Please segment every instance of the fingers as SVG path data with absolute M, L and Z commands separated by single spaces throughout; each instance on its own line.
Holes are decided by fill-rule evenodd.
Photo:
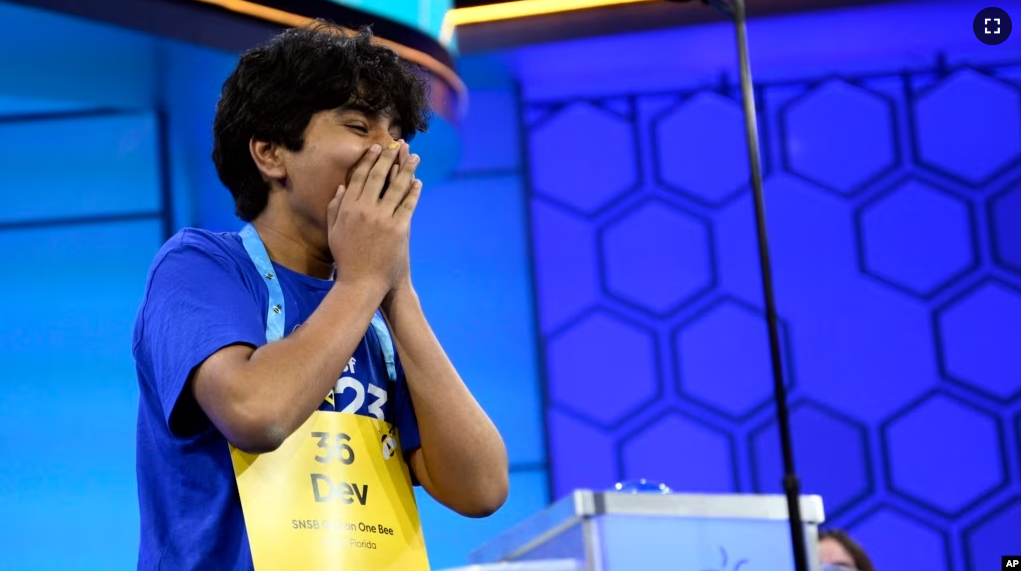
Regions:
M 345 186 L 341 184 L 338 188 L 334 196 L 329 203 L 327 209 L 327 220 L 328 228 L 332 227 L 336 221 L 339 210 L 345 191 Z
M 420 163 L 420 157 L 416 154 L 411 154 L 398 172 L 396 177 L 391 184 L 387 194 L 383 198 L 384 206 L 390 210 L 391 214 L 395 212 L 406 196 L 409 191 L 414 180 L 415 172 Z
M 410 223 L 410 219 L 418 204 L 422 189 L 422 181 L 416 179 L 411 184 L 409 190 L 403 200 L 398 207 L 395 213 L 395 217 L 406 223 Z
M 408 159 L 410 155 L 410 146 L 402 139 L 398 141 L 401 145 L 400 153 L 398 159 L 398 165 L 402 167 L 406 164 Z
M 373 197 L 376 203 L 393 215 L 404 205 L 415 182 L 414 174 L 420 162 L 420 156 L 410 153 L 410 147 L 401 139 L 392 143 L 385 150 L 378 144 L 371 147 L 354 167 L 345 193 L 349 199 L 360 202 L 363 197 Z M 335 196 L 338 211 L 342 200 Z
M 400 170 L 406 163 L 408 159 L 410 147 L 405 143 L 403 139 L 399 139 L 397 142 L 401 145 L 397 159 L 390 169 L 387 179 L 386 185 L 384 188 L 383 193 L 387 192 L 389 186 L 393 185 Z M 382 200 L 382 193 L 380 197 Z
M 382 199 L 384 194 L 392 187 L 396 179 L 400 169 L 399 165 L 395 163 L 395 164 L 391 166 L 383 192 L 379 198 Z
M 352 189 L 351 198 L 358 201 L 362 195 L 369 175 L 373 167 L 376 165 L 382 149 L 380 145 L 374 144 L 370 148 L 361 158 L 351 173 L 347 188 Z
M 371 196 L 378 200 L 387 180 L 387 176 L 390 171 L 391 166 L 395 163 L 402 145 L 394 140 L 379 156 L 369 172 L 363 188 L 362 195 Z

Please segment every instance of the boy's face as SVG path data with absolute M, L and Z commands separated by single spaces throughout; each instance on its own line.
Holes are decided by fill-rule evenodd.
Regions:
M 323 232 L 324 246 L 326 237 L 326 208 L 341 184 L 346 185 L 354 168 L 373 144 L 379 144 L 384 148 L 400 137 L 401 132 L 397 120 L 388 113 L 375 114 L 354 106 L 346 106 L 336 110 L 323 111 L 314 115 L 305 131 L 303 149 L 298 152 L 286 152 L 284 158 L 286 164 L 288 197 L 292 211 Z

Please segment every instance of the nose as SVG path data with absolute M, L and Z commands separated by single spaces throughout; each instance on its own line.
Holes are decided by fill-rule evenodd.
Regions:
M 388 131 L 380 129 L 375 135 L 376 136 L 371 137 L 373 143 L 379 144 L 383 148 L 385 149 L 396 140 L 391 135 Z

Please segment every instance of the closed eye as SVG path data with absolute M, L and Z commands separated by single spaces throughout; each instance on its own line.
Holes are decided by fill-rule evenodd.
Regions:
M 348 127 L 361 133 L 366 134 L 368 133 L 368 129 L 365 125 L 359 124 L 349 124 Z

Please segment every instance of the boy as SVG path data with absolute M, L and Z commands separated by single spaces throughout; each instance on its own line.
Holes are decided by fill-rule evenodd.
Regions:
M 423 185 L 413 176 L 419 161 L 404 141 L 427 127 L 428 106 L 424 81 L 391 51 L 373 43 L 369 31 L 351 37 L 333 25 L 320 22 L 288 31 L 243 56 L 223 87 L 214 124 L 214 159 L 220 178 L 235 198 L 236 214 L 248 224 L 239 234 L 184 229 L 168 241 L 154 259 L 136 324 L 133 345 L 140 389 L 137 435 L 137 470 L 141 520 L 139 569 L 408 569 L 428 569 L 411 486 L 414 480 L 443 505 L 465 516 L 484 517 L 501 507 L 508 493 L 508 460 L 501 436 L 469 392 L 430 329 L 410 279 L 408 228 Z

